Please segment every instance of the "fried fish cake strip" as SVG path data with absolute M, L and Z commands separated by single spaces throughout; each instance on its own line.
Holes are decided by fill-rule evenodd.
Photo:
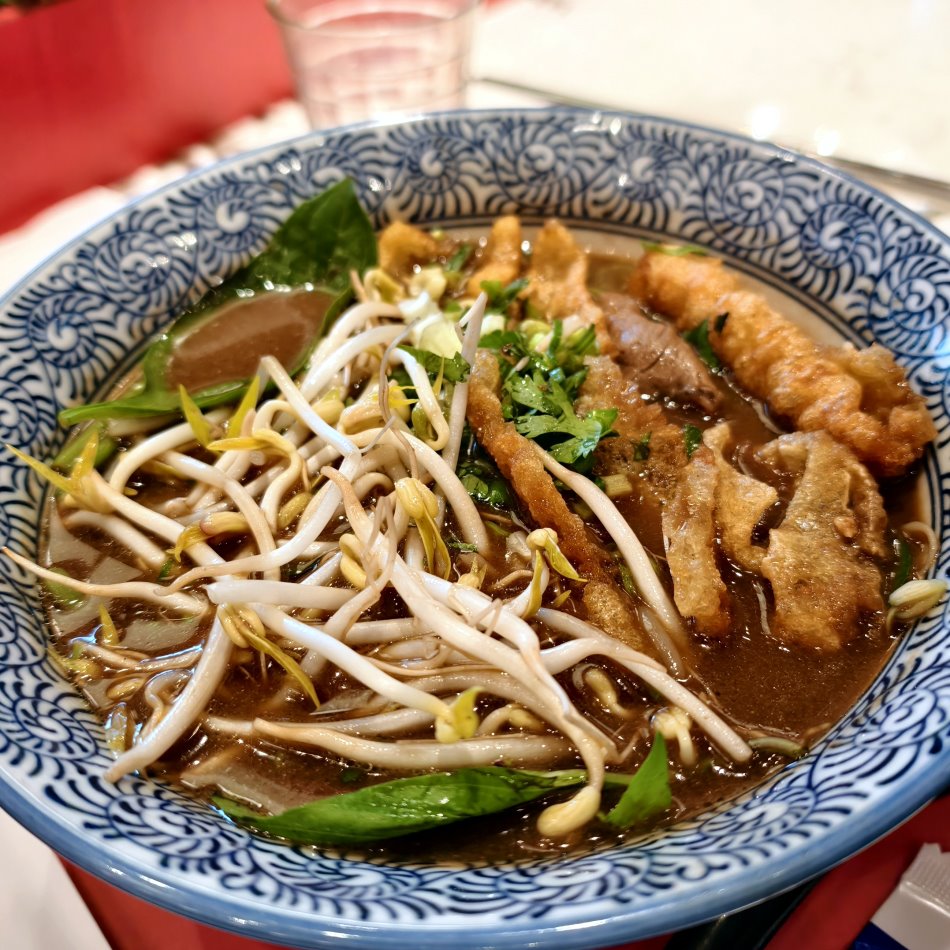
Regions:
M 615 349 L 601 308 L 595 303 L 587 286 L 588 268 L 587 254 L 575 241 L 570 231 L 559 222 L 553 219 L 547 221 L 534 241 L 530 267 L 527 275 L 529 282 L 527 293 L 529 302 L 549 321 L 577 316 L 586 324 L 593 325 L 596 331 L 599 349 L 602 354 L 612 354 Z
M 872 478 L 851 452 L 824 432 L 786 434 L 758 449 L 759 457 L 779 471 L 796 475 L 799 481 L 781 524 L 770 531 L 768 552 L 761 562 L 761 574 L 771 583 L 775 604 L 771 632 L 782 640 L 827 651 L 838 649 L 858 634 L 862 620 L 883 616 L 882 575 L 875 558 L 883 556 L 886 519 L 883 503 Z
M 522 231 L 520 219 L 513 214 L 496 219 L 493 223 L 488 240 L 477 271 L 467 281 L 467 292 L 474 297 L 482 293 L 482 281 L 497 281 L 504 286 L 509 284 L 520 276 L 522 268 Z
M 415 265 L 431 263 L 439 256 L 440 244 L 431 234 L 407 223 L 398 221 L 390 224 L 383 230 L 378 239 L 379 259 L 380 267 L 391 275 L 402 278 L 411 276 Z
M 719 526 L 722 549 L 731 560 L 747 571 L 760 572 L 761 563 L 766 551 L 752 542 L 753 533 L 766 512 L 778 501 L 778 493 L 773 487 L 739 471 L 726 461 L 724 454 L 733 437 L 729 423 L 721 422 L 703 433 L 704 444 L 712 451 L 719 474 L 716 492 L 716 520 Z
M 479 443 L 492 457 L 501 472 L 509 481 L 537 524 L 556 530 L 561 550 L 588 581 L 584 589 L 583 600 L 591 622 L 633 648 L 655 655 L 655 651 L 625 594 L 619 589 L 610 572 L 610 557 L 590 535 L 583 521 L 570 510 L 539 458 L 533 443 L 518 433 L 514 425 L 504 419 L 497 392 L 500 378 L 496 357 L 488 351 L 479 350 L 470 377 L 467 417 Z
M 709 339 L 717 355 L 732 369 L 740 386 L 767 403 L 773 412 L 792 421 L 797 428 L 806 431 L 825 430 L 850 449 L 878 476 L 898 476 L 917 460 L 937 433 L 923 399 L 909 387 L 905 374 L 889 352 L 876 344 L 858 352 L 849 343 L 837 348 L 818 345 L 799 328 L 771 308 L 762 295 L 742 290 L 738 278 L 724 268 L 721 261 L 696 255 L 675 256 L 651 251 L 639 261 L 629 289 L 648 306 L 672 318 L 682 332 L 692 329 L 708 319 Z
M 727 635 L 731 627 L 731 605 L 729 595 L 718 568 L 715 511 L 719 473 L 714 455 L 708 447 L 702 446 L 695 451 L 681 475 L 676 491 L 662 512 L 662 526 L 667 549 L 667 560 L 674 584 L 674 601 L 679 612 L 693 622 L 698 632 L 705 636 L 719 638 Z

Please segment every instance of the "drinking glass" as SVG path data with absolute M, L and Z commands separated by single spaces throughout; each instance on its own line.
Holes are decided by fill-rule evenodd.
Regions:
M 474 14 L 480 0 L 268 0 L 268 7 L 280 27 L 299 96 L 315 128 L 331 127 L 356 121 L 402 113 L 452 108 L 462 105 L 469 74 L 469 60 Z

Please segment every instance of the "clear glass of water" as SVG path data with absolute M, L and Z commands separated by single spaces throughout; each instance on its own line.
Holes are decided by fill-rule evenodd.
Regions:
M 268 7 L 281 29 L 299 96 L 315 128 L 324 128 L 362 120 L 415 112 L 453 108 L 463 105 L 469 74 L 469 57 L 474 17 L 479 0 L 268 0 Z

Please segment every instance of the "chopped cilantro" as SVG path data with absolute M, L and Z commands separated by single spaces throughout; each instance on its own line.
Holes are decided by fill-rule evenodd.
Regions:
M 423 350 L 407 345 L 402 345 L 398 347 L 413 356 L 423 367 L 429 376 L 436 379 L 441 371 L 445 381 L 453 383 L 464 382 L 468 377 L 470 366 L 460 353 L 451 358 L 447 358 L 427 350 Z
M 702 431 L 697 427 L 687 423 L 683 428 L 686 452 L 688 458 L 691 458 L 695 451 L 699 448 L 702 443 Z
M 449 549 L 464 553 L 477 553 L 478 550 L 477 545 L 470 543 L 461 541 L 453 537 L 445 538 L 446 545 Z
M 473 249 L 472 245 L 467 243 L 463 243 L 456 250 L 449 259 L 445 262 L 444 272 L 447 282 L 450 287 L 454 287 L 458 285 L 462 276 L 462 272 L 470 257 Z
M 684 339 L 693 346 L 704 363 L 715 372 L 721 370 L 721 363 L 712 348 L 709 338 L 709 320 L 704 320 L 691 330 L 683 334 Z
M 593 327 L 582 328 L 564 339 L 562 322 L 556 321 L 552 324 L 549 344 L 544 352 L 534 348 L 525 334 L 510 331 L 491 333 L 481 340 L 481 345 L 498 351 L 502 377 L 502 407 L 505 418 L 513 422 L 521 435 L 538 441 L 557 461 L 574 466 L 590 457 L 600 440 L 609 434 L 618 412 L 614 409 L 599 409 L 579 418 L 572 407 L 588 371 L 583 362 L 586 355 L 596 351 L 596 336 Z
M 528 282 L 526 278 L 519 278 L 506 285 L 496 280 L 481 281 L 481 288 L 488 295 L 487 311 L 502 313 L 506 312 L 520 292 L 527 286 Z
M 648 460 L 650 455 L 650 445 L 651 433 L 647 432 L 634 444 L 633 453 L 633 460 L 642 462 Z

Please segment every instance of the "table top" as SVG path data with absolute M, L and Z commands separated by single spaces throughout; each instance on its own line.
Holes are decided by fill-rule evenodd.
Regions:
M 946 48 L 950 33 L 950 5 L 936 0 L 802 0 L 793 5 L 747 0 L 702 5 L 689 0 L 669 0 L 660 4 L 629 4 L 621 0 L 504 0 L 486 7 L 476 36 L 469 104 L 476 107 L 542 105 L 561 99 L 671 116 L 705 125 L 731 128 L 824 155 L 936 179 L 950 177 L 950 123 L 937 120 L 950 79 Z M 125 181 L 79 194 L 51 208 L 16 231 L 0 236 L 0 295 L 54 249 L 134 198 L 221 157 L 306 132 L 307 122 L 300 104 L 289 100 L 227 129 L 211 142 L 194 145 L 170 163 L 141 169 Z M 0 811 L 0 849 L 17 860 L 0 862 L 0 946 L 28 950 L 58 946 L 79 950 L 99 950 L 109 945 L 52 853 Z M 884 175 L 883 181 L 899 198 L 950 231 L 950 194 Z M 55 893 L 56 914 L 48 913 Z

